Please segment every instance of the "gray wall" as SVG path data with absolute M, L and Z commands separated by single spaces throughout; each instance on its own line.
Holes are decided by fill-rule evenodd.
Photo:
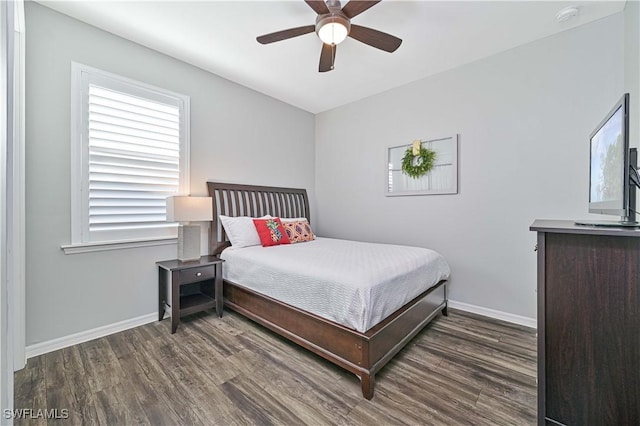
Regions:
M 535 217 L 570 218 L 587 217 L 588 134 L 624 90 L 632 92 L 632 144 L 638 146 L 639 109 L 638 2 L 627 2 L 626 12 L 322 114 L 312 115 L 201 70 L 30 2 L 25 5 L 27 23 L 27 346 L 155 312 L 158 281 L 154 261 L 175 257 L 175 245 L 64 256 L 59 246 L 70 242 L 70 105 L 70 61 L 76 61 L 191 96 L 191 194 L 205 195 L 207 179 L 309 188 L 315 227 L 320 235 L 362 240 L 408 244 L 435 248 L 448 258 L 453 268 L 451 299 L 528 317 L 535 317 L 535 237 L 527 228 Z M 384 198 L 386 147 L 422 138 L 446 135 L 460 133 L 460 191 L 459 195 Z
M 406 244 L 434 248 L 449 260 L 452 270 L 450 299 L 529 318 L 535 318 L 536 255 L 533 251 L 536 236 L 527 229 L 535 218 L 577 219 L 587 217 L 589 133 L 620 97 L 623 89 L 623 14 L 618 14 L 435 76 L 320 114 L 316 115 L 316 191 L 318 210 L 318 232 L 323 235 L 369 241 Z M 459 195 L 384 197 L 386 148 L 420 138 L 439 137 L 459 133 Z
M 313 214 L 314 160 L 314 119 L 313 115 L 141 46 L 75 20 L 34 3 L 26 2 L 27 43 L 26 48 L 26 185 L 27 232 L 26 341 L 29 345 L 156 312 L 157 290 L 156 261 L 176 257 L 176 245 L 65 255 L 59 247 L 70 242 L 70 62 L 74 61 L 191 96 L 191 194 L 206 195 L 206 180 L 212 179 L 280 186 L 304 187 L 310 190 Z

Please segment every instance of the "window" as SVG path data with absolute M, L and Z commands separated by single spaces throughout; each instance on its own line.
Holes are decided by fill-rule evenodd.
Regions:
M 189 98 L 185 96 L 82 65 L 72 63 L 72 171 L 71 194 L 72 246 L 136 240 L 157 240 L 176 236 L 176 225 L 166 222 L 166 198 L 172 195 L 188 193 L 189 123 Z

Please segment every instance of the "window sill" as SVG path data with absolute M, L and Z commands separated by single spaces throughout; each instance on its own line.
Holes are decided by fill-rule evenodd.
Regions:
M 154 246 L 176 244 L 178 239 L 175 237 L 161 237 L 161 238 L 130 240 L 89 243 L 87 243 L 64 245 L 60 247 L 66 255 L 103 251 Z

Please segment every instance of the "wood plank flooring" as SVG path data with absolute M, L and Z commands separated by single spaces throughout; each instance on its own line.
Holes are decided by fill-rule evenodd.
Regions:
M 29 418 L 15 420 L 17 425 L 71 424 L 132 425 L 399 425 L 523 425 L 536 423 L 536 339 L 534 330 L 450 309 L 449 317 L 438 317 L 427 327 L 376 376 L 375 397 L 369 402 L 362 397 L 358 378 L 228 310 L 221 320 L 214 315 L 198 314 L 184 319 L 175 335 L 171 335 L 169 320 L 154 323 L 30 359 L 25 369 L 15 373 L 15 409 L 32 409 L 31 417 L 37 417 L 38 409 L 68 409 L 68 419 Z

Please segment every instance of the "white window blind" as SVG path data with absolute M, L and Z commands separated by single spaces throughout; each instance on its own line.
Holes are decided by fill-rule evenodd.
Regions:
M 166 223 L 166 197 L 187 192 L 187 148 L 188 98 L 79 65 L 74 63 L 78 75 L 80 107 L 78 125 L 79 146 L 75 147 L 79 156 L 78 173 L 79 193 L 75 208 L 81 209 L 72 220 L 78 229 L 72 237 L 73 243 L 89 243 L 175 236 L 175 224 Z

